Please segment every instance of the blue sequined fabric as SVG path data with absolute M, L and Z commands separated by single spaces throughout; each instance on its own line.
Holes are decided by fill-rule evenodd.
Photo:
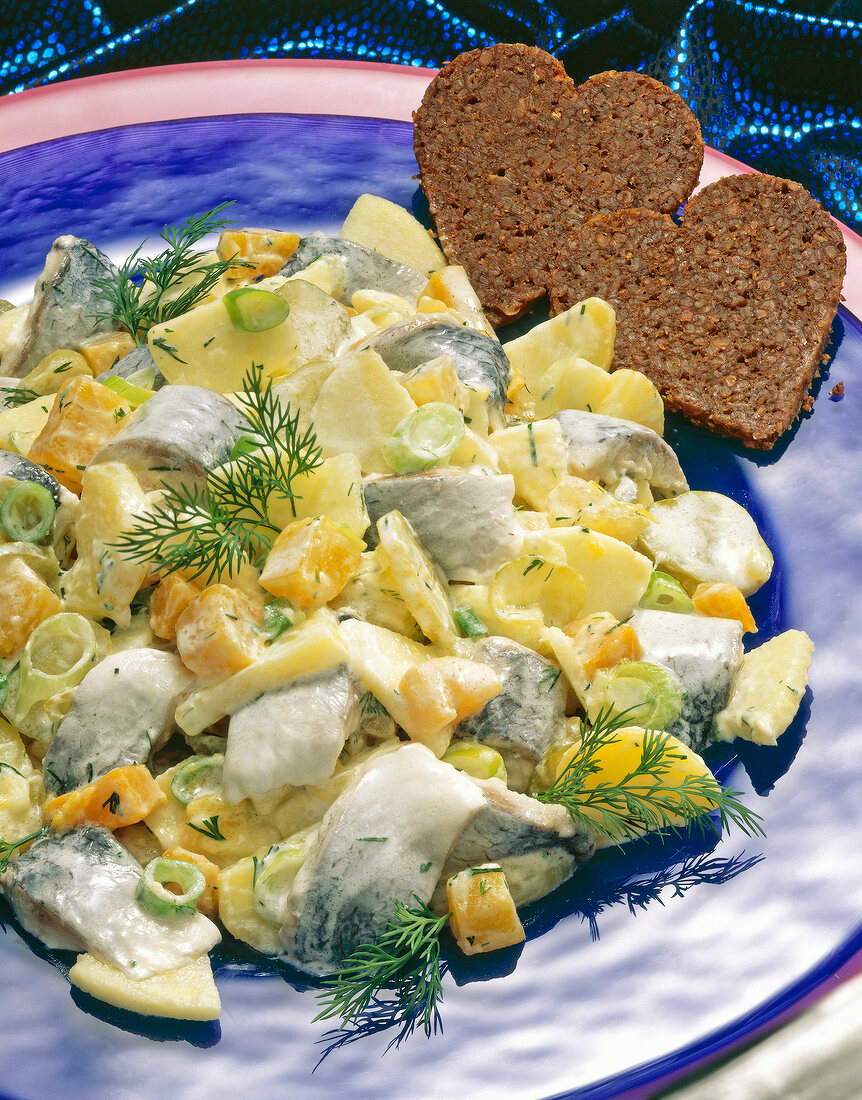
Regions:
M 239 3 L 235 0 L 187 0 L 172 6 L 149 0 L 0 0 L 0 92 L 8 93 L 68 79 L 122 69 L 222 58 L 288 57 L 353 59 L 435 67 L 461 51 L 505 40 L 535 44 L 559 56 L 576 82 L 603 68 L 635 68 L 663 80 L 681 93 L 700 120 L 707 143 L 760 169 L 800 181 L 839 219 L 862 230 L 862 0 L 816 0 L 795 4 L 780 0 L 768 6 L 747 0 L 585 0 L 578 4 L 549 4 L 525 0 L 510 7 L 502 0 L 380 0 L 373 4 L 351 0 Z

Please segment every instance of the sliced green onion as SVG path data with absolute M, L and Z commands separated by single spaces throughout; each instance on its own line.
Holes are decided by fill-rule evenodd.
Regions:
M 671 671 L 661 666 L 646 662 L 626 662 L 610 671 L 603 692 L 605 702 L 618 714 L 629 712 L 631 724 L 654 730 L 664 730 L 671 726 L 681 713 L 684 695 L 681 683 Z
M 8 697 L 9 691 L 9 677 L 5 674 L 0 674 L 0 709 L 4 706 Z
M 487 779 L 496 778 L 506 782 L 507 778 L 506 766 L 500 753 L 489 746 L 467 743 L 456 743 L 446 751 L 441 760 L 478 779 Z
M 488 635 L 488 629 L 481 621 L 472 607 L 468 606 L 459 607 L 453 608 L 453 614 L 456 622 L 467 637 L 480 637 Z
M 317 825 L 296 833 L 286 841 L 273 845 L 263 857 L 254 860 L 253 896 L 255 908 L 261 916 L 275 924 L 281 924 L 288 891 L 305 859 L 311 839 L 317 832 Z
M 241 287 L 227 293 L 222 300 L 235 327 L 250 332 L 260 332 L 269 330 L 284 322 L 290 311 L 289 303 L 278 294 L 258 287 Z
M 260 444 L 250 437 L 245 435 L 241 435 L 234 444 L 230 454 L 229 461 L 233 462 L 238 458 L 246 454 L 251 453 L 260 449 Z
M 155 391 L 132 383 L 128 380 L 117 376 L 109 376 L 103 384 L 134 407 L 138 407 L 154 396 Z
M 201 796 L 220 793 L 224 787 L 222 778 L 224 757 L 221 753 L 210 756 L 199 756 L 191 757 L 176 770 L 171 781 L 171 793 L 181 803 L 186 806 Z
M 46 619 L 35 628 L 25 646 L 20 659 L 18 691 L 14 703 L 13 725 L 22 719 L 34 705 L 80 683 L 97 659 L 97 639 L 92 625 L 84 616 L 70 612 L 61 612 Z
M 453 452 L 463 439 L 465 430 L 462 414 L 458 410 L 443 402 L 430 402 L 421 406 L 399 423 L 392 435 L 383 443 L 382 449 L 385 460 L 396 474 L 406 474 L 418 472 L 433 467 Z
M 198 867 L 189 862 L 158 857 L 148 863 L 136 888 L 136 898 L 143 908 L 152 915 L 158 917 L 174 917 L 196 912 L 196 903 L 203 893 L 206 886 L 204 875 Z M 167 889 L 168 884 L 175 884 L 182 892 L 178 894 Z
M 40 541 L 51 531 L 56 511 L 56 507 L 50 491 L 42 484 L 31 481 L 20 481 L 8 491 L 0 507 L 0 523 L 12 540 L 33 543 Z
M 125 381 L 130 384 L 141 388 L 155 392 L 155 368 L 151 366 L 145 366 L 125 376 Z
M 675 578 L 664 572 L 656 570 L 652 573 L 646 590 L 640 602 L 640 607 L 648 609 L 682 613 L 688 613 L 693 611 L 693 604 L 680 583 Z
M 268 640 L 273 641 L 295 625 L 297 620 L 298 612 L 284 599 L 276 599 L 265 604 L 263 610 L 263 623 L 261 632 Z

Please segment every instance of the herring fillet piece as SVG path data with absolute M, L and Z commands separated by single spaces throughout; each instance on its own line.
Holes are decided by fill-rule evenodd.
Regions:
M 641 660 L 668 667 L 680 680 L 685 691 L 681 715 L 667 730 L 698 753 L 713 740 L 712 725 L 714 717 L 727 703 L 733 681 L 743 657 L 743 628 L 739 620 L 670 612 L 641 608 L 634 611 L 630 620 L 642 647 Z
M 9 349 L 3 359 L 2 368 L 5 375 L 22 378 L 38 364 L 43 357 L 60 348 L 76 348 L 89 337 L 98 333 L 110 331 L 115 327 L 109 320 L 96 321 L 93 315 L 109 311 L 109 304 L 96 291 L 93 281 L 117 273 L 117 269 L 106 256 L 87 241 L 65 234 L 55 240 L 42 272 L 36 282 L 34 298 L 18 339 Z
M 78 686 L 69 711 L 62 720 L 44 760 L 44 783 L 49 794 L 60 794 L 84 785 L 119 766 L 146 763 L 153 749 L 160 746 L 173 725 L 173 716 L 178 699 L 195 680 L 176 654 L 143 647 L 121 651 L 105 658 L 92 668 Z
M 496 748 L 505 756 L 512 753 L 535 765 L 555 740 L 562 736 L 565 723 L 566 688 L 558 667 L 534 651 L 514 641 L 497 636 L 489 636 L 477 642 L 470 656 L 492 668 L 501 677 L 502 691 L 474 714 L 460 722 L 454 733 L 455 739 L 472 739 Z
M 370 549 L 377 545 L 377 521 L 388 512 L 397 509 L 409 521 L 423 547 L 439 566 L 449 580 L 476 583 L 486 583 L 500 567 L 520 552 L 522 539 L 513 508 L 514 480 L 510 474 L 469 473 L 454 469 L 441 469 L 414 474 L 365 480 L 363 484 L 364 498 L 370 521 L 365 537 Z
M 456 375 L 470 390 L 488 390 L 489 405 L 501 427 L 512 373 L 508 358 L 499 341 L 476 330 L 459 324 L 454 318 L 445 314 L 431 314 L 426 316 L 419 315 L 397 323 L 371 335 L 361 346 L 374 349 L 392 371 L 407 372 L 422 364 L 445 354 L 451 357 Z
M 332 774 L 346 738 L 359 728 L 360 714 L 354 682 L 343 665 L 316 676 L 298 680 L 270 691 L 235 711 L 230 718 L 223 773 L 225 797 L 236 804 L 246 798 L 258 799 L 283 786 L 322 786 Z
M 145 492 L 167 485 L 173 488 L 197 486 L 203 488 L 209 471 L 229 460 L 234 445 L 248 425 L 240 411 L 223 395 L 199 386 L 171 385 L 160 390 L 140 407 L 121 432 L 99 449 L 89 464 L 119 461 L 129 465 Z
M 623 478 L 646 482 L 663 497 L 675 496 L 688 490 L 688 484 L 675 453 L 662 437 L 648 427 L 620 418 L 572 409 L 556 413 L 550 418 L 559 422 L 567 448 L 568 473 L 583 479 L 596 481 L 612 488 Z
M 143 869 L 110 832 L 95 826 L 86 826 L 63 833 L 49 832 L 34 840 L 26 852 L 11 861 L 0 877 L 0 885 L 22 927 L 51 948 L 95 952 L 131 978 L 142 979 L 174 969 L 208 952 L 222 939 L 215 924 L 199 912 L 176 918 L 155 918 L 142 909 L 134 896 Z
M 357 945 L 376 941 L 394 917 L 396 899 L 410 905 L 415 895 L 428 902 L 454 841 L 483 804 L 482 792 L 468 777 L 440 761 L 425 747 L 414 742 L 385 754 L 363 770 L 355 782 L 331 806 L 289 894 L 281 934 L 284 958 L 301 969 L 314 974 L 330 973 Z
M 427 277 L 411 267 L 389 259 L 381 253 L 346 239 L 319 232 L 314 232 L 302 238 L 296 250 L 278 274 L 288 277 L 298 273 L 322 256 L 335 256 L 344 264 L 344 284 L 336 298 L 346 305 L 350 304 L 355 291 L 366 289 L 399 295 L 414 305 L 427 284 Z
M 56 479 L 44 468 L 16 453 L 0 448 L 0 477 L 8 477 L 19 481 L 32 482 L 38 483 L 49 491 L 56 507 L 60 507 L 61 501 L 60 486 Z

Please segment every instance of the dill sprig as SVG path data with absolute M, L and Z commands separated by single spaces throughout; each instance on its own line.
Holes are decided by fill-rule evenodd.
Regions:
M 732 823 L 748 835 L 764 835 L 760 816 L 741 803 L 737 789 L 722 786 L 712 775 L 686 774 L 680 778 L 671 776 L 675 763 L 687 759 L 674 748 L 675 738 L 663 731 L 645 731 L 640 759 L 632 769 L 618 781 L 588 784 L 587 780 L 603 771 L 601 757 L 607 747 L 618 742 L 617 731 L 632 723 L 631 713 L 636 707 L 617 714 L 610 708 L 600 712 L 591 726 L 586 726 L 577 752 L 553 784 L 535 796 L 540 802 L 562 804 L 573 818 L 618 843 L 649 832 L 693 825 L 702 830 L 717 831 L 711 815 L 716 812 L 724 830 Z
M 216 284 L 227 269 L 243 262 L 236 260 L 221 260 L 204 263 L 196 247 L 206 235 L 231 224 L 231 220 L 219 216 L 233 202 L 225 202 L 203 213 L 189 217 L 178 226 L 165 225 L 159 235 L 167 247 L 153 257 L 141 256 L 146 240 L 132 252 L 116 272 L 109 270 L 105 276 L 93 281 L 97 292 L 110 308 L 93 316 L 97 320 L 107 320 L 121 323 L 139 344 L 145 340 L 147 332 L 151 327 L 187 312 L 200 302 Z M 188 279 L 191 284 L 175 294 L 177 286 Z
M 396 901 L 396 915 L 376 943 L 359 945 L 345 958 L 336 972 L 324 980 L 325 987 L 317 997 L 322 1008 L 313 1022 L 338 1017 L 342 1028 L 354 1023 L 378 1000 L 383 989 L 392 988 L 397 1009 L 394 1023 L 410 1021 L 420 1022 L 427 1036 L 432 1033 L 442 992 L 439 936 L 450 915 L 437 916 L 414 894 L 417 906 L 411 907 Z
M 147 563 L 167 573 L 182 569 L 191 571 L 195 577 L 217 577 L 237 571 L 245 560 L 253 561 L 269 550 L 280 528 L 270 515 L 273 498 L 288 499 L 296 515 L 294 479 L 316 468 L 323 459 L 312 427 L 301 432 L 298 413 L 292 415 L 289 405 L 282 405 L 268 380 L 264 386 L 261 366 L 253 363 L 244 380 L 239 400 L 246 425 L 243 442 L 232 462 L 210 473 L 206 486 L 166 486 L 161 499 L 113 544 L 128 560 Z
M 43 827 L 24 837 L 15 841 L 5 841 L 0 838 L 0 872 L 5 871 L 11 857 L 16 850 L 20 848 L 41 836 L 47 830 Z
M 18 387 L 0 386 L 0 399 L 5 405 L 9 407 L 22 405 L 43 396 L 36 391 L 32 389 L 24 387 Z

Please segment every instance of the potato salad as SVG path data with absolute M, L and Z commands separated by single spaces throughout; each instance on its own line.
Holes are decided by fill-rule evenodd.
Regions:
M 613 370 L 615 312 L 593 297 L 501 344 L 461 267 L 449 265 L 428 232 L 405 210 L 377 196 L 361 195 L 337 235 L 233 227 L 223 206 L 163 230 L 158 255 L 133 254 L 120 268 L 88 241 L 64 235 L 54 243 L 30 302 L 0 306 L 0 891 L 20 925 L 50 948 L 78 953 L 68 977 L 80 989 L 124 1010 L 179 1019 L 214 1020 L 221 1010 L 208 954 L 225 933 L 321 982 L 324 1016 L 354 1022 L 372 998 L 412 973 L 425 1028 L 440 988 L 440 936 L 468 955 L 510 948 L 525 938 L 519 910 L 562 885 L 597 848 L 688 825 L 760 831 L 759 818 L 713 777 L 700 754 L 711 741 L 739 738 L 774 746 L 800 707 L 813 646 L 798 629 L 744 648 L 757 627 L 746 600 L 770 578 L 773 558 L 747 511 L 728 497 L 691 487 L 664 435 L 663 403 L 654 385 L 636 370 Z

